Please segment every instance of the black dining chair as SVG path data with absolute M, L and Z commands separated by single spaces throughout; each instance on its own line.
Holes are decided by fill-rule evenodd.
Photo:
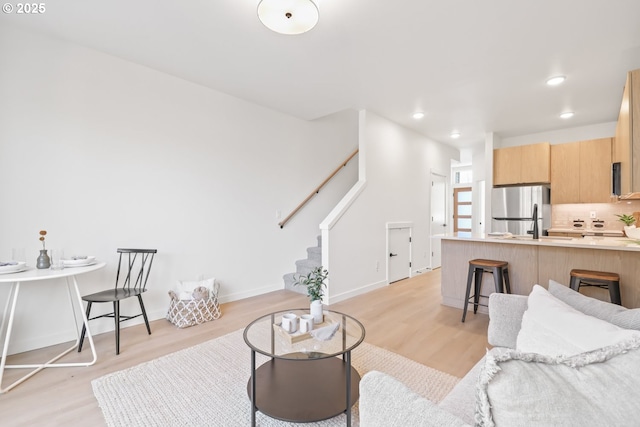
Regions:
M 86 315 L 88 320 L 92 320 L 105 317 L 110 317 L 115 319 L 116 355 L 120 350 L 120 323 L 137 317 L 143 316 L 149 336 L 151 332 L 150 327 L 143 302 L 142 295 L 146 290 L 146 286 L 156 249 L 117 249 L 119 257 L 115 288 L 88 295 L 81 297 L 87 302 Z M 132 297 L 138 297 L 141 313 L 133 316 L 125 316 L 120 314 L 120 301 Z M 90 314 L 93 303 L 113 303 L 113 312 L 96 316 L 91 319 Z M 87 327 L 83 325 L 78 347 L 78 353 L 82 350 L 83 343 Z

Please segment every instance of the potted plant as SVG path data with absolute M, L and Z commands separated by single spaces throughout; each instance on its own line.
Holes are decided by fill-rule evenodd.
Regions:
M 621 214 L 617 214 L 614 216 L 617 216 L 621 222 L 622 222 L 626 225 L 624 226 L 630 226 L 635 223 L 635 218 L 633 215 Z
M 616 215 L 619 219 L 619 220 L 625 224 L 624 229 L 624 231 L 625 235 L 629 236 L 630 232 L 626 232 L 631 228 L 636 228 L 635 224 L 634 226 L 635 221 L 635 217 L 633 215 L 621 214 L 616 214 Z
M 315 268 L 305 276 L 300 274 L 294 283 L 294 286 L 305 286 L 307 289 L 307 294 L 310 299 L 310 314 L 314 316 L 314 324 L 322 323 L 323 317 L 322 300 L 326 286 L 325 282 L 328 276 L 328 271 L 320 266 Z

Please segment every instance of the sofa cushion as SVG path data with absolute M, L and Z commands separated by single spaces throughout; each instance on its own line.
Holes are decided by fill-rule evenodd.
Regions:
M 640 392 L 640 377 L 637 370 L 640 365 L 640 338 L 634 338 L 612 346 L 573 356 L 548 356 L 532 353 L 525 353 L 514 350 L 488 354 L 478 382 L 476 406 L 476 426 L 627 426 L 638 425 Z
M 516 349 L 520 351 L 544 354 L 550 356 L 573 355 L 601 348 L 640 335 L 639 331 L 624 329 L 594 317 L 586 315 L 551 295 L 547 290 L 535 284 L 528 298 L 527 309 L 523 315 L 520 332 L 518 334 Z
M 521 322 L 523 314 L 527 308 L 527 296 L 523 295 L 496 293 L 489 294 L 489 303 L 488 305 L 490 322 L 489 322 L 487 339 L 490 344 L 496 347 L 505 347 L 515 349 L 518 333 L 521 327 Z
M 586 314 L 600 319 L 626 329 L 631 329 L 640 330 L 640 308 L 630 309 L 593 298 L 587 296 L 573 290 L 568 287 L 550 279 L 548 289 L 550 293 L 567 304 L 580 311 Z
M 474 424 L 475 393 L 478 377 L 485 363 L 483 358 L 459 381 L 451 391 L 438 405 L 442 409 L 456 416 L 466 423 L 470 425 Z M 495 349 L 491 351 L 497 351 Z

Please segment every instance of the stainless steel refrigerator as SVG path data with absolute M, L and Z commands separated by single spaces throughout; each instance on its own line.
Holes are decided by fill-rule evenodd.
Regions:
M 550 188 L 547 186 L 540 185 L 536 186 L 504 187 L 492 189 L 491 204 L 491 232 L 498 233 L 504 233 L 508 232 L 514 235 L 533 235 L 533 218 L 534 204 L 538 205 L 537 214 L 538 227 L 540 235 L 548 235 L 547 231 L 550 227 L 551 221 Z

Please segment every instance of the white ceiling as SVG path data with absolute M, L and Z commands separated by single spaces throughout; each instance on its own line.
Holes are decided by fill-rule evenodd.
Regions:
M 295 37 L 273 33 L 262 25 L 256 15 L 257 0 L 58 0 L 45 3 L 47 12 L 38 16 L 2 14 L 0 21 L 8 22 L 117 56 L 304 119 L 314 119 L 349 108 L 367 109 L 417 131 L 434 140 L 461 147 L 482 141 L 487 131 L 506 137 L 616 121 L 627 70 L 640 68 L 640 0 L 393 0 L 319 0 L 320 22 L 312 31 Z M 567 75 L 567 82 L 558 88 L 546 87 L 545 78 L 558 74 Z M 562 120 L 557 116 L 565 110 L 575 111 L 574 119 Z M 410 117 L 416 109 L 427 113 L 419 122 Z M 453 129 L 463 135 L 457 142 L 448 137 Z

